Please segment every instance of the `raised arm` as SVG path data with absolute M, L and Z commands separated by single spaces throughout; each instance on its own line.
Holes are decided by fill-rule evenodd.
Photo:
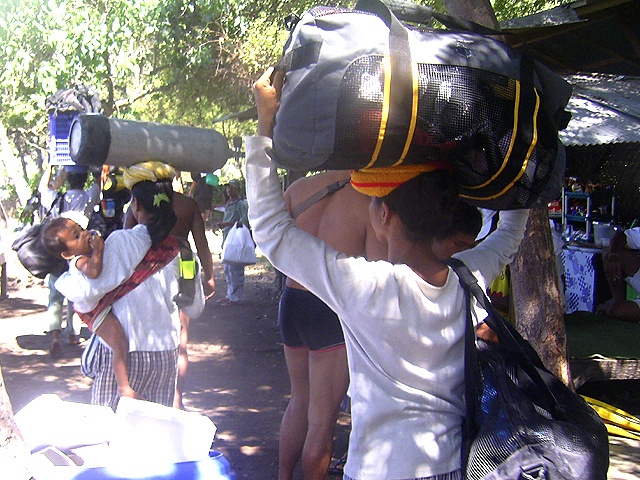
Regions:
M 212 298 L 215 293 L 215 283 L 213 269 L 213 262 L 211 252 L 206 238 L 204 221 L 198 207 L 197 209 L 194 214 L 191 233 L 192 233 L 198 256 L 200 260 L 204 275 L 203 278 L 204 288 L 204 292 L 206 299 Z
M 91 279 L 97 278 L 102 273 L 103 263 L 104 241 L 98 232 L 92 232 L 92 237 L 91 241 L 92 251 L 89 255 L 82 255 L 76 262 L 76 267 L 86 276 Z
M 275 164 L 271 157 L 273 153 L 271 139 L 267 137 L 271 132 L 278 101 L 278 75 L 274 77 L 275 87 L 271 83 L 269 69 L 254 86 L 259 115 L 259 131 L 265 135 L 246 138 L 247 164 L 247 189 L 249 204 L 249 219 L 253 229 L 254 239 L 268 259 L 277 269 L 315 294 L 337 313 L 344 311 L 345 305 L 353 300 L 354 293 L 375 289 L 375 279 L 367 273 L 367 261 L 363 258 L 354 258 L 340 253 L 312 235 L 296 227 L 295 223 L 286 207 Z
M 463 261 L 474 273 L 478 273 L 489 283 L 500 274 L 504 266 L 511 263 L 523 238 L 530 210 L 501 211 L 497 229 L 475 247 L 453 255 Z

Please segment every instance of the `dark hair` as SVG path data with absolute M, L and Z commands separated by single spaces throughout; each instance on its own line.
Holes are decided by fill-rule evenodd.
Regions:
M 42 244 L 49 253 L 57 257 L 63 258 L 61 254 L 67 250 L 66 244 L 62 242 L 59 236 L 62 231 L 69 228 L 69 224 L 72 220 L 62 217 L 56 217 L 46 222 L 42 230 L 41 235 Z
M 483 222 L 482 214 L 478 208 L 464 201 L 460 201 L 453 213 L 453 224 L 452 226 L 453 230 L 448 234 L 451 235 L 461 233 L 471 236 L 476 237 L 482 228 Z
M 154 182 L 146 180 L 136 183 L 131 189 L 132 198 L 135 198 L 140 206 L 151 215 L 150 221 L 146 224 L 153 246 L 157 245 L 166 239 L 175 225 L 177 218 L 172 206 L 173 192 L 171 180 Z
M 399 186 L 388 195 L 377 200 L 384 203 L 399 217 L 410 240 L 418 242 L 427 242 L 433 239 L 443 239 L 460 232 L 467 233 L 477 229 L 476 234 L 481 229 L 482 221 L 480 212 L 459 197 L 459 185 L 452 172 L 445 170 L 435 170 L 435 171 L 423 173 Z M 477 215 L 473 214 L 471 209 L 475 210 Z
M 69 189 L 83 190 L 88 177 L 88 174 L 85 172 L 68 172 L 66 179 L 69 185 Z

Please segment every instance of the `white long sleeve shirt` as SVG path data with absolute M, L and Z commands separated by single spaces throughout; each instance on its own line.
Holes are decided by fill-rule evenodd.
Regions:
M 80 212 L 88 219 L 90 218 L 95 206 L 100 201 L 100 185 L 95 183 L 87 190 L 69 189 L 66 193 L 57 206 L 52 210 L 51 215 L 54 219 L 62 213 L 71 211 Z M 41 202 L 46 212 L 50 209 L 58 191 L 48 188 L 40 189 L 41 198 Z
M 179 259 L 177 256 L 168 264 L 113 304 L 112 311 L 121 323 L 129 343 L 129 351 L 165 351 L 177 348 L 179 344 L 180 323 L 178 307 L 173 301 L 179 290 Z M 130 277 L 151 246 L 151 242 L 146 226 L 137 225 L 131 229 L 113 231 L 105 243 L 102 272 L 97 279 L 89 279 L 81 273 L 64 272 L 54 286 L 82 312 L 91 311 L 102 297 Z M 196 293 L 193 305 L 184 309 L 191 318 L 199 317 L 204 308 L 204 295 L 201 281 L 196 281 Z
M 345 474 L 359 480 L 416 478 L 446 473 L 460 468 L 461 424 L 464 413 L 464 338 L 466 311 L 463 292 L 455 273 L 450 270 L 446 284 L 439 288 L 424 281 L 406 265 L 395 265 L 384 261 L 370 262 L 341 254 L 311 235 L 297 228 L 286 209 L 274 164 L 271 160 L 271 140 L 264 137 L 248 137 L 247 142 L 247 169 L 249 216 L 256 242 L 275 267 L 314 293 L 339 315 L 343 327 L 349 360 L 352 428 Z M 523 236 L 528 211 L 502 212 L 499 229 L 473 249 L 456 255 L 476 274 L 482 287 L 486 287 L 486 279 L 492 280 L 512 258 Z

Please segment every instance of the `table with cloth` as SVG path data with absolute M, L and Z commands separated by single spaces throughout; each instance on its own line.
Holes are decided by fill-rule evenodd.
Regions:
M 561 255 L 564 269 L 563 276 L 564 283 L 565 313 L 572 313 L 578 311 L 594 312 L 598 305 L 612 297 L 605 276 L 602 261 L 603 248 L 595 248 L 569 245 L 564 248 Z

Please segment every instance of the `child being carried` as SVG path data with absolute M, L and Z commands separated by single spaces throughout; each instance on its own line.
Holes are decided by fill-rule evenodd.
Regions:
M 44 246 L 51 254 L 62 257 L 69 262 L 69 275 L 83 275 L 90 279 L 97 279 L 102 272 L 105 241 L 98 231 L 87 230 L 80 225 L 81 219 L 72 219 L 65 215 L 51 220 L 44 229 L 42 238 Z M 143 398 L 130 387 L 127 370 L 127 358 L 128 352 L 120 348 L 115 348 L 107 342 L 113 353 L 113 367 L 120 396 L 135 398 Z M 110 316 L 112 321 L 119 322 L 109 306 L 100 313 L 99 320 L 89 326 L 95 333 L 103 323 L 114 324 L 103 320 Z M 73 306 L 84 322 L 83 313 L 92 312 L 96 305 L 85 305 L 77 303 Z

